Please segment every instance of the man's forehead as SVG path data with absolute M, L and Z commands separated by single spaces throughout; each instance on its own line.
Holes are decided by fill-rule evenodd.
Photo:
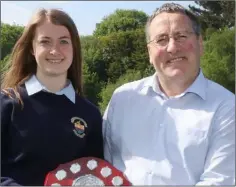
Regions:
M 157 26 L 171 24 L 184 23 L 189 24 L 190 22 L 190 20 L 187 15 L 186 15 L 182 13 L 170 13 L 165 12 L 158 14 L 152 21 L 150 25 Z
M 150 25 L 150 32 L 161 33 L 165 33 L 174 29 L 175 30 L 188 30 L 192 28 L 192 27 L 191 23 L 189 19 L 186 15 L 179 13 L 162 13 L 158 15 L 152 20 L 152 21 Z

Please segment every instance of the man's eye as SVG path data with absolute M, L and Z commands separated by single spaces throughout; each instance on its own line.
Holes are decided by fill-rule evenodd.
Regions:
M 166 41 L 166 38 L 160 38 L 156 40 L 157 43 L 161 43 Z
M 186 38 L 187 36 L 183 34 L 179 35 L 178 34 L 178 38 Z

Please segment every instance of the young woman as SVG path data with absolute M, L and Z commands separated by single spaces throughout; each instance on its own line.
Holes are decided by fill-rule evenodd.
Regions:
M 103 159 L 102 118 L 98 109 L 82 96 L 82 64 L 80 40 L 76 27 L 73 21 L 65 12 L 54 9 L 48 10 L 42 9 L 37 12 L 25 28 L 23 34 L 14 46 L 11 61 L 10 67 L 3 77 L 1 95 L 1 164 L 1 185 L 38 185 L 43 185 L 46 174 L 50 171 L 54 169 L 59 165 L 81 157 L 91 156 Z

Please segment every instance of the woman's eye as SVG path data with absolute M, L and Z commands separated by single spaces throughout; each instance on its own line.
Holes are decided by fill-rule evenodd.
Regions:
M 40 44 L 48 44 L 51 43 L 47 40 L 42 40 L 41 39 Z
M 60 43 L 63 44 L 68 44 L 70 43 L 66 40 L 61 40 Z

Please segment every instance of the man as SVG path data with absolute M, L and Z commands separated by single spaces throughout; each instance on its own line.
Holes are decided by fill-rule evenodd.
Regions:
M 193 14 L 178 4 L 166 3 L 155 12 L 149 19 L 146 26 L 147 45 L 150 61 L 157 72 L 152 76 L 126 84 L 116 89 L 105 112 L 103 128 L 105 143 L 105 158 L 126 175 L 133 185 L 230 185 L 234 184 L 235 166 L 235 95 L 218 84 L 205 78 L 200 67 L 200 57 L 203 53 L 203 44 L 198 20 Z

